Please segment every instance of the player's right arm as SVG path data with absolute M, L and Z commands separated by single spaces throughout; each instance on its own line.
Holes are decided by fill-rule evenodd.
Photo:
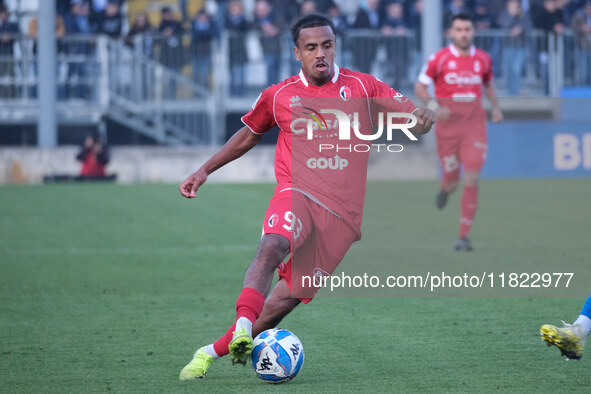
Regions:
M 257 145 L 263 137 L 263 135 L 253 133 L 246 125 L 233 135 L 219 151 L 215 154 L 195 172 L 188 177 L 180 186 L 179 189 L 182 195 L 187 198 L 194 198 L 198 189 L 207 179 L 210 174 L 220 168 L 243 155 Z
M 271 87 L 263 91 L 255 101 L 251 110 L 247 114 L 243 116 L 242 120 L 245 125 L 228 140 L 224 146 L 194 173 L 189 176 L 180 186 L 179 189 L 182 195 L 187 198 L 194 198 L 198 189 L 207 179 L 210 174 L 220 168 L 243 155 L 260 142 L 266 132 L 268 132 L 275 124 L 275 120 L 273 108 L 273 104 L 275 88 Z
M 425 104 L 427 108 L 436 112 L 438 119 L 447 119 L 452 112 L 446 107 L 441 106 L 437 101 L 437 99 L 431 96 L 427 88 L 434 83 L 434 82 L 439 76 L 436 63 L 437 59 L 435 55 L 432 55 L 427 63 L 423 67 L 415 85 L 415 95 Z

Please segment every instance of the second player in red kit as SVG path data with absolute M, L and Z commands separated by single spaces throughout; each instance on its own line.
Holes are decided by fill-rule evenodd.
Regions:
M 495 89 L 493 83 L 492 63 L 489 54 L 473 46 L 474 30 L 473 22 L 468 15 L 460 14 L 453 17 L 450 28 L 451 44 L 430 57 L 418 78 L 415 88 L 416 95 L 439 115 L 436 128 L 437 148 L 443 175 L 436 199 L 436 205 L 440 210 L 447 204 L 448 196 L 456 190 L 459 184 L 461 167 L 464 173 L 464 188 L 462 193 L 459 238 L 454 247 L 457 251 L 472 251 L 472 246 L 468 237 L 478 207 L 478 182 L 480 173 L 488 153 L 486 114 L 481 101 L 483 90 L 492 104 L 492 122 L 500 122 L 504 118 L 499 108 Z M 431 97 L 426 88 L 433 83 L 435 88 L 435 98 Z

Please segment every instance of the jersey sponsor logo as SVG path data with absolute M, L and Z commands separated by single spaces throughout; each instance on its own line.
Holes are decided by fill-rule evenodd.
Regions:
M 340 89 L 339 94 L 343 101 L 349 101 L 352 96 L 352 94 L 350 88 L 347 86 L 342 86 Z
M 351 116 L 342 111 L 334 109 L 322 109 L 319 113 L 326 114 L 331 114 L 335 116 L 338 124 L 338 138 L 341 140 L 351 140 L 351 130 L 353 130 L 355 137 L 361 140 L 368 141 L 372 141 L 381 138 L 385 128 L 386 130 L 387 138 L 390 142 L 393 138 L 392 134 L 394 130 L 401 130 L 410 140 L 415 141 L 419 140 L 408 130 L 417 125 L 417 118 L 411 113 L 396 112 L 378 113 L 378 128 L 375 134 L 362 134 L 359 129 L 360 124 L 358 112 L 354 112 Z M 307 139 L 311 141 L 314 137 L 314 128 L 311 121 L 307 123 Z M 394 119 L 406 119 L 407 121 L 403 123 L 394 123 Z
M 338 170 L 342 170 L 348 166 L 348 160 L 335 155 L 334 157 L 330 157 L 328 158 L 324 157 L 320 158 L 309 158 L 306 163 L 307 167 L 311 169 L 323 169 Z
M 290 100 L 290 106 L 291 108 L 299 106 L 303 105 L 301 103 L 301 97 L 297 96 L 292 96 Z
M 452 95 L 452 99 L 454 102 L 458 102 L 467 103 L 475 101 L 478 98 L 476 94 L 472 92 L 461 92 L 459 93 L 455 93 Z
M 276 226 L 279 222 L 279 216 L 276 214 L 272 214 L 268 221 L 268 226 L 272 228 Z
M 444 79 L 447 84 L 454 85 L 478 85 L 482 84 L 482 79 L 480 75 L 471 74 L 463 74 L 463 75 L 453 72 L 445 74 Z
M 322 115 L 322 114 L 315 110 L 309 107 L 302 107 L 312 112 L 305 112 L 303 113 L 313 118 L 317 123 L 320 129 L 322 129 L 324 125 L 325 130 L 328 130 L 328 125 L 325 119 Z

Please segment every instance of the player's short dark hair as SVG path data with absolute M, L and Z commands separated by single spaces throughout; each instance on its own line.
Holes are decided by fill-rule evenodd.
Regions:
M 451 27 L 456 20 L 469 21 L 472 23 L 473 23 L 473 19 L 468 13 L 462 12 L 454 15 L 453 16 L 450 21 L 449 27 Z
M 325 26 L 329 26 L 336 37 L 336 30 L 334 25 L 331 19 L 323 15 L 319 14 L 311 14 L 305 16 L 298 20 L 292 25 L 291 30 L 292 38 L 295 45 L 297 46 L 297 40 L 298 42 L 300 32 L 302 29 L 309 28 Z

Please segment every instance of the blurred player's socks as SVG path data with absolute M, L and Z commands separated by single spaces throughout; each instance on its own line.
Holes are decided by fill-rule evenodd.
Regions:
M 214 360 L 217 360 L 220 356 L 215 350 L 214 344 L 209 344 L 203 348 L 203 351 L 207 354 L 213 357 Z M 227 346 L 226 344 L 226 348 L 227 350 Z
M 462 238 L 467 237 L 470 231 L 471 226 L 477 210 L 478 200 L 478 186 L 464 186 L 461 202 L 461 213 L 460 224 L 459 237 Z
M 252 326 L 260 314 L 264 306 L 265 298 L 261 293 L 254 289 L 244 287 L 236 303 L 237 317 L 237 322 L 229 328 L 225 334 L 213 344 L 213 349 L 217 356 L 220 357 L 229 354 L 228 346 L 232 340 L 233 336 L 233 333 L 244 329 L 252 336 Z M 215 357 L 213 354 L 207 353 Z

